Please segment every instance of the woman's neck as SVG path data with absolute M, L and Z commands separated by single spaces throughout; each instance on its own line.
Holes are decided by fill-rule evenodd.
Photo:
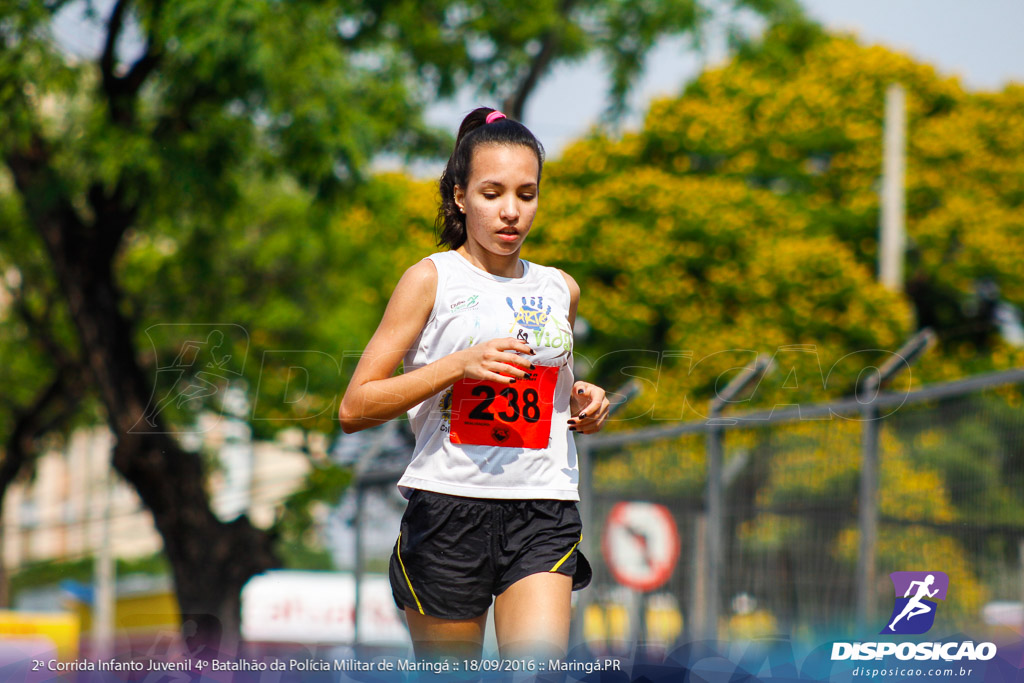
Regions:
M 491 274 L 499 277 L 516 278 L 524 276 L 523 268 L 520 264 L 519 250 L 510 255 L 498 255 L 479 247 L 472 249 L 467 241 L 455 250 L 473 265 Z

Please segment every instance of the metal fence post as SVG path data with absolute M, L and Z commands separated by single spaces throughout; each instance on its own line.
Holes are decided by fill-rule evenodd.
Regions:
M 720 579 L 721 570 L 724 522 L 724 497 L 722 473 L 723 447 L 724 432 L 712 416 L 706 434 L 707 472 L 707 488 L 706 499 L 707 518 L 705 536 L 705 560 L 703 564 L 705 575 L 703 582 L 705 588 L 703 626 L 703 636 L 711 640 L 717 639 L 718 632 Z
M 705 552 L 703 584 L 705 588 L 703 622 L 696 631 L 712 641 L 718 638 L 718 627 L 724 527 L 724 482 L 723 478 L 724 440 L 724 424 L 735 424 L 737 420 L 720 418 L 722 412 L 733 402 L 738 401 L 756 386 L 763 376 L 774 368 L 773 359 L 759 354 L 752 365 L 744 369 L 727 384 L 709 403 L 709 418 L 705 424 L 707 472 L 706 507 L 707 517 L 704 548 Z
M 861 412 L 863 421 L 862 430 L 860 483 L 858 513 L 859 547 L 856 583 L 856 619 L 858 631 L 864 630 L 874 618 L 873 592 L 876 578 L 876 552 L 878 528 L 879 448 L 879 435 L 881 424 L 878 400 L 882 394 L 878 392 L 893 381 L 895 377 L 905 371 L 936 343 L 936 334 L 929 328 L 925 326 L 910 338 L 876 370 L 876 374 L 868 376 L 863 387 L 863 394 L 872 396 L 870 400 L 862 404 Z M 861 387 L 855 387 L 856 394 Z
M 1024 538 L 1018 538 L 1018 555 L 1019 595 L 1022 605 L 1024 605 Z
M 378 431 L 374 430 L 370 446 L 363 452 L 355 466 L 352 485 L 356 488 L 356 509 L 354 515 L 354 534 L 355 554 L 353 572 L 354 594 L 353 629 L 353 649 L 357 654 L 361 635 L 361 615 L 363 583 L 365 571 L 365 551 L 363 545 L 363 510 L 365 499 L 365 487 L 368 479 L 367 475 L 375 459 L 383 452 L 385 440 L 389 431 L 394 429 L 395 422 L 390 422 Z
M 876 572 L 876 555 L 878 516 L 879 456 L 878 452 L 880 420 L 877 408 L 872 403 L 863 409 L 860 482 L 858 512 L 859 548 L 856 584 L 856 617 L 858 633 L 869 627 L 874 615 L 873 595 Z
M 591 440 L 595 437 L 581 438 L 581 434 L 573 434 L 577 455 L 577 464 L 580 475 L 579 488 L 580 501 L 579 508 L 583 529 L 583 536 L 580 546 L 580 550 L 594 566 L 596 558 L 593 554 L 597 547 L 593 539 L 597 532 L 596 523 L 593 465 L 595 460 Z M 579 592 L 574 617 L 570 625 L 570 643 L 583 643 L 584 619 L 587 607 L 592 603 L 591 591 L 586 590 Z M 611 404 L 609 417 L 615 414 L 639 393 L 642 387 L 635 379 L 629 381 L 615 392 L 619 399 Z
M 594 525 L 594 496 L 593 475 L 591 450 L 587 440 L 574 435 L 575 440 L 580 478 L 579 486 L 580 500 L 579 507 L 583 530 L 583 536 L 579 549 L 594 567 L 595 559 L 592 553 L 595 546 L 592 535 L 598 532 Z M 570 643 L 582 643 L 584 639 L 584 619 L 587 608 L 591 602 L 591 590 L 583 590 L 578 593 L 574 617 L 571 622 Z
M 363 511 L 365 500 L 365 489 L 361 480 L 356 482 L 356 509 L 354 515 L 354 534 L 355 552 L 353 573 L 354 591 L 353 632 L 353 649 L 358 648 L 361 635 L 361 620 L 360 616 L 362 605 L 362 591 L 365 572 L 365 554 L 363 536 Z

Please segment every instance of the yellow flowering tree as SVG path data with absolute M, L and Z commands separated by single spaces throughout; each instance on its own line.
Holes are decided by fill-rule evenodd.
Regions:
M 653 103 L 643 130 L 631 140 L 605 144 L 634 147 L 644 162 L 674 175 L 735 178 L 750 186 L 768 188 L 803 217 L 810 233 L 831 235 L 843 242 L 857 261 L 873 272 L 876 261 L 885 88 L 900 82 L 908 94 L 907 226 L 909 240 L 905 288 L 918 326 L 932 325 L 940 334 L 945 362 L 924 365 L 921 378 L 940 379 L 1022 364 L 1024 354 L 999 338 L 991 310 L 997 296 L 1017 306 L 1024 305 L 1020 264 L 1024 262 L 1024 211 L 1024 87 L 1014 84 L 997 93 L 970 93 L 956 80 L 902 54 L 877 46 L 865 47 L 852 38 L 817 35 L 793 26 L 776 28 L 758 50 L 750 50 L 723 67 L 706 71 L 679 97 Z M 612 150 L 610 167 L 621 162 L 621 151 Z
M 1022 365 L 1024 353 L 1001 338 L 991 316 L 992 292 L 1020 307 L 1024 187 L 1024 89 L 1013 85 L 998 93 L 968 93 L 957 81 L 891 50 L 788 25 L 721 67 L 705 71 L 680 97 L 655 101 L 641 130 L 614 137 L 597 132 L 573 145 L 546 169 L 543 207 L 528 257 L 562 266 L 578 278 L 584 293 L 580 311 L 594 332 L 579 354 L 598 379 L 612 388 L 629 376 L 641 378 L 644 389 L 619 426 L 705 417 L 709 398 L 756 353 L 774 354 L 778 367 L 738 409 L 800 404 L 850 394 L 860 370 L 883 359 L 920 325 L 935 327 L 942 343 L 913 372 L 913 384 Z M 925 414 L 894 421 L 881 435 L 880 567 L 944 566 L 960 588 L 949 615 L 977 615 L 988 593 L 983 583 L 1004 550 L 995 536 L 978 543 L 940 530 L 960 522 L 1007 523 L 1020 517 L 1020 460 L 1006 440 L 1013 409 L 988 403 L 991 425 L 975 425 L 969 411 L 937 425 Z M 747 552 L 777 552 L 807 559 L 810 583 L 855 567 L 861 424 L 836 420 L 774 427 L 770 437 L 753 432 L 729 431 L 727 458 L 744 450 L 753 455 L 733 488 L 753 501 L 732 501 L 732 529 Z M 898 81 L 908 92 L 907 259 L 905 294 L 887 291 L 875 282 L 885 89 Z M 690 437 L 636 446 L 599 464 L 598 481 L 617 490 L 632 486 L 655 493 L 700 494 L 704 478 L 704 439 Z

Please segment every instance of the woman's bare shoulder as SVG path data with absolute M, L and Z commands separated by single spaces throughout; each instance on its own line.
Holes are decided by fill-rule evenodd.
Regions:
M 569 290 L 572 300 L 575 301 L 579 299 L 581 290 L 578 284 L 574 278 L 562 269 L 557 269 L 564 279 Z

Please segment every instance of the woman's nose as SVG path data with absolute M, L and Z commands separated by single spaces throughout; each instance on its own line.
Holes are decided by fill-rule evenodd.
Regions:
M 518 205 L 514 199 L 511 199 L 504 203 L 501 210 L 501 217 L 506 220 L 510 220 L 517 219 L 519 215 Z

